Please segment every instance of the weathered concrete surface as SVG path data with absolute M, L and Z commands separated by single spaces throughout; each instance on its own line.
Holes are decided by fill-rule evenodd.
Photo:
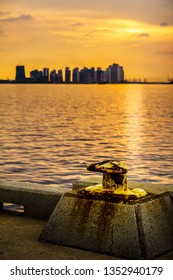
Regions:
M 44 185 L 28 183 L 23 182 L 15 181 L 0 180 L 0 203 L 1 203 L 0 207 L 2 208 L 2 203 L 5 202 L 17 204 L 24 206 L 24 214 L 31 217 L 41 219 L 45 219 L 47 220 L 50 216 L 55 207 L 64 191 L 69 191 L 66 189 L 61 189 Z
M 89 177 L 89 176 L 83 179 L 80 179 L 73 182 L 72 187 L 73 190 L 79 190 L 77 189 L 88 187 L 94 185 L 103 183 L 102 182 L 102 177 L 100 176 L 93 176 Z
M 169 194 L 165 192 L 165 194 L 156 196 L 154 200 L 149 200 L 148 202 L 144 203 L 138 205 L 137 220 L 138 218 L 139 228 L 141 232 L 141 237 L 142 239 L 141 244 L 143 248 L 143 253 L 145 258 L 149 259 L 168 251 L 173 249 L 173 203 Z
M 135 219 L 135 210 L 133 206 L 131 207 L 110 203 L 105 203 L 104 201 L 90 200 L 71 194 L 65 194 L 59 202 L 41 236 L 39 239 L 51 242 L 55 242 L 62 245 L 78 247 L 88 250 L 92 250 L 103 253 L 113 254 L 124 258 L 123 252 L 127 247 L 130 252 L 129 253 L 136 257 L 140 258 L 140 251 L 137 226 Z M 115 242 L 118 246 L 112 252 L 112 247 L 114 243 L 115 238 Z
M 46 224 L 46 221 L 37 219 L 33 219 L 29 217 L 18 216 L 4 213 L 0 213 L 0 260 L 89 260 L 114 260 L 118 258 L 85 251 L 78 249 L 65 247 L 52 244 L 48 243 L 44 243 L 38 242 L 38 238 Z
M 19 216 L 15 216 L 11 214 L 0 213 L 0 260 L 118 260 L 118 258 L 109 255 L 105 255 L 73 248 L 61 246 L 49 243 L 38 242 L 38 238 L 46 224 L 46 221 L 35 219 L 28 217 Z M 162 260 L 173 260 L 173 251 L 156 258 Z
M 123 204 L 87 199 L 83 196 L 73 193 L 66 193 L 61 198 L 40 237 L 40 240 L 56 243 L 60 245 L 70 246 L 113 255 L 117 257 L 131 259 L 148 259 L 153 258 L 170 250 L 173 250 L 173 204 L 171 199 L 169 193 L 154 196 L 151 198 L 144 198 L 131 204 Z

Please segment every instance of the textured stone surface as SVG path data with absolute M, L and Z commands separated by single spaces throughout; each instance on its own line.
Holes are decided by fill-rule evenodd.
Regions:
M 148 259 L 153 258 L 168 251 L 173 249 L 173 204 L 171 199 L 169 193 L 146 198 L 130 204 L 123 204 L 87 199 L 74 193 L 66 193 L 61 199 L 52 214 L 47 224 L 40 237 L 40 240 L 51 242 L 61 245 L 76 247 L 88 250 L 92 250 L 101 253 L 111 254 L 117 257 L 132 259 Z
M 116 257 L 95 253 L 90 251 L 86 251 L 74 248 L 55 245 L 50 243 L 38 242 L 38 237 L 45 226 L 47 221 L 35 219 L 29 217 L 17 215 L 10 215 L 6 213 L 0 213 L 0 260 L 10 260 L 10 265 L 12 260 L 114 260 L 118 258 L 114 258 Z M 1 262 L 2 268 L 1 273 L 2 276 L 3 265 Z M 31 277 L 32 280 L 36 277 Z M 67 277 L 62 277 L 67 280 Z M 19 279 L 23 276 L 16 278 Z M 57 280 L 59 278 L 55 276 Z M 1 277 L 2 280 L 5 278 Z M 48 277 L 47 279 L 52 279 Z
M 48 223 L 41 235 L 40 240 L 43 240 L 56 243 L 60 245 L 72 246 L 94 251 L 111 254 L 116 256 L 125 257 L 132 257 L 140 258 L 140 247 L 138 237 L 138 232 L 135 215 L 135 206 L 130 206 L 82 198 L 75 195 L 65 194 L 56 207 Z
M 41 235 L 40 240 L 44 240 L 62 245 L 78 247 L 89 250 L 93 250 L 98 252 L 111 254 L 116 256 L 129 258 L 133 257 L 137 258 L 141 258 L 140 246 L 138 238 L 138 231 L 136 223 L 135 210 L 135 205 L 124 205 L 82 198 L 75 195 L 65 194 L 56 207 L 48 223 Z
M 154 200 L 147 201 L 146 203 L 143 203 L 138 206 L 138 215 L 139 213 L 138 220 L 139 220 L 142 234 L 143 242 L 143 256 L 148 259 L 152 258 L 163 253 L 173 249 L 173 204 L 171 198 L 168 194 L 164 194 L 160 196 L 156 196 Z

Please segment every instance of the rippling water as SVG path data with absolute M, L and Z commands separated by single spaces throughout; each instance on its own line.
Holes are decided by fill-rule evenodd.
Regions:
M 0 178 L 11 179 L 17 179 L 23 181 L 69 187 L 74 180 L 97 174 L 86 172 L 86 163 L 109 159 L 124 160 L 129 168 L 128 180 L 144 181 L 164 183 L 173 183 L 173 85 L 167 85 L 10 85 L 6 85 L 0 85 L 0 148 L 1 152 L 0 161 Z

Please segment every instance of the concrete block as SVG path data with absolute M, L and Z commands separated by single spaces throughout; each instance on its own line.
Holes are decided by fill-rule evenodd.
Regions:
M 51 195 L 38 193 L 33 193 L 25 191 L 20 192 L 15 190 L 9 191 L 11 190 L 1 190 L 0 200 L 4 201 L 5 202 L 12 203 L 25 206 L 24 207 L 24 215 L 29 216 L 35 218 L 47 220 L 49 218 L 53 211 L 60 198 L 60 196 L 49 194 Z
M 73 190 L 77 190 L 83 188 L 91 186 L 98 184 L 101 184 L 102 182 L 102 176 L 91 176 L 93 177 L 88 177 L 84 179 L 80 179 L 73 182 L 72 184 L 72 188 Z
M 0 203 L 6 202 L 21 205 L 25 206 L 24 207 L 24 215 L 26 215 L 34 218 L 48 220 L 58 202 L 60 198 L 63 193 L 58 189 L 49 187 L 49 186 L 37 184 L 27 183 L 15 181 L 0 180 Z
M 84 249 L 125 257 L 129 254 L 133 254 L 136 258 L 140 258 L 140 247 L 138 237 L 138 232 L 135 215 L 135 206 L 128 206 L 112 203 L 82 198 L 81 196 L 70 194 L 68 193 L 63 196 L 56 207 L 47 225 L 41 235 L 40 240 L 52 242 L 61 245 L 77 247 Z
M 165 192 L 165 194 L 155 196 L 154 198 L 144 203 L 139 204 L 137 213 L 138 217 L 139 228 L 141 233 L 141 246 L 143 249 L 143 254 L 144 258 L 150 259 L 156 256 L 173 249 L 173 203 L 169 194 Z
M 173 204 L 169 194 L 167 193 L 137 200 L 137 201 L 126 204 L 122 204 L 93 199 L 87 199 L 84 195 L 73 193 L 65 193 L 60 200 L 53 212 L 39 239 L 41 241 L 56 243 L 60 245 L 76 247 L 88 250 L 92 250 L 101 253 L 108 254 L 127 259 L 148 259 L 153 258 L 168 251 L 173 249 Z

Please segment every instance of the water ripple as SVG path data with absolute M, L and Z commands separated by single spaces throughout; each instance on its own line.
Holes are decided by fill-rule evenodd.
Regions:
M 39 183 L 62 187 L 70 187 L 73 180 L 94 174 L 86 171 L 86 163 L 113 158 L 126 161 L 129 170 L 128 175 L 128 180 L 144 181 L 164 183 L 173 183 L 173 133 L 172 129 L 173 113 L 173 88 L 169 85 L 107 85 L 103 86 L 97 85 L 48 85 L 0 85 L 0 129 L 1 133 L 0 148 L 1 152 L 0 163 L 0 177 L 4 179 L 17 179 L 22 181 Z

